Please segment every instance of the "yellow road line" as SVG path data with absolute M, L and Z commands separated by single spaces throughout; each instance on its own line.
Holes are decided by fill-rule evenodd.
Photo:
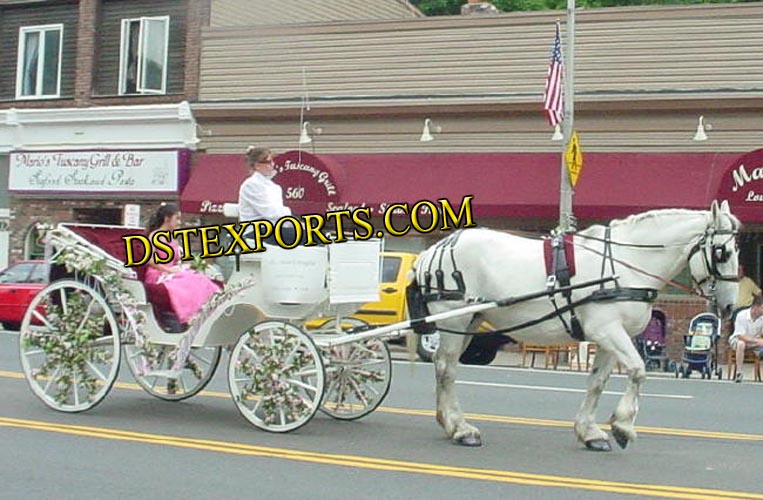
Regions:
M 674 428 L 643 426 L 636 426 L 637 432 L 643 434 L 680 437 L 759 442 L 763 440 L 763 434 L 754 434 Z M 469 420 L 520 425 L 551 427 L 572 428 L 574 424 L 572 421 L 516 417 L 488 414 L 466 413 L 464 417 Z M 426 410 L 390 407 L 381 406 L 375 410 L 377 412 L 409 416 L 417 416 L 435 418 L 435 412 L 431 410 Z M 202 391 L 198 396 L 229 399 L 231 397 L 229 393 L 212 391 Z M 126 390 L 142 390 L 139 385 L 133 383 L 115 382 L 114 387 Z M 0 377 L 23 379 L 24 373 L 4 371 L 0 370 Z M 608 428 L 607 424 L 601 427 Z
M 0 426 L 97 438 L 159 445 L 240 455 L 255 456 L 329 465 L 430 475 L 461 479 L 469 479 L 534 486 L 565 488 L 666 498 L 698 500 L 711 499 L 720 500 L 763 499 L 763 494 L 712 489 L 653 484 L 631 483 L 488 469 L 482 469 L 350 455 L 322 453 L 211 440 L 187 438 L 95 427 L 60 424 L 49 422 L 0 417 Z

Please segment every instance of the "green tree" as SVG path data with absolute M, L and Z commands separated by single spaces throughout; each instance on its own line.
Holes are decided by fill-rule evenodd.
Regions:
M 715 3 L 739 3 L 750 2 L 759 0 L 576 0 L 576 6 L 582 8 L 648 5 L 696 4 Z M 566 9 L 567 0 L 490 0 L 498 9 L 504 12 L 537 10 Z M 418 7 L 422 12 L 428 16 L 460 14 L 461 5 L 466 4 L 465 0 L 411 0 L 411 3 Z

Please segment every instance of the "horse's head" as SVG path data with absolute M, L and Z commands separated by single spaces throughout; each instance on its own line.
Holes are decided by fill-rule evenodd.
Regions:
M 691 250 L 689 256 L 689 267 L 695 286 L 701 293 L 714 299 L 721 314 L 728 315 L 736 303 L 738 290 L 738 250 L 736 237 L 740 224 L 739 220 L 731 213 L 727 201 L 723 201 L 721 205 L 713 201 L 710 212 L 709 222 L 704 232 Z

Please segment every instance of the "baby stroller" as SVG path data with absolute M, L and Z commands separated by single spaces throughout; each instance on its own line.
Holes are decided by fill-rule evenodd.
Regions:
M 675 369 L 675 363 L 670 361 L 666 353 L 666 346 L 667 326 L 666 315 L 661 309 L 653 309 L 651 318 L 645 330 L 635 338 L 636 346 L 639 353 L 644 362 L 647 371 L 655 371 L 660 370 L 667 371 L 671 371 Z
M 699 371 L 703 379 L 710 379 L 714 373 L 720 380 L 722 376 L 722 369 L 718 367 L 717 362 L 718 353 L 717 352 L 720 335 L 721 322 L 719 317 L 712 313 L 700 313 L 690 320 L 688 333 L 684 335 L 684 345 L 681 364 L 676 370 L 676 378 L 680 375 L 684 378 L 689 378 L 693 370 Z

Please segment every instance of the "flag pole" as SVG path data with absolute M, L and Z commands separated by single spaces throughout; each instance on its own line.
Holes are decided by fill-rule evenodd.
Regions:
M 567 42 L 565 46 L 563 86 L 564 84 L 564 116 L 562 127 L 564 139 L 562 143 L 560 197 L 559 228 L 560 232 L 576 231 L 576 224 L 572 207 L 573 190 L 565 161 L 565 152 L 574 130 L 574 99 L 575 95 L 574 84 L 574 55 L 575 33 L 575 0 L 567 0 L 567 17 L 566 28 Z

